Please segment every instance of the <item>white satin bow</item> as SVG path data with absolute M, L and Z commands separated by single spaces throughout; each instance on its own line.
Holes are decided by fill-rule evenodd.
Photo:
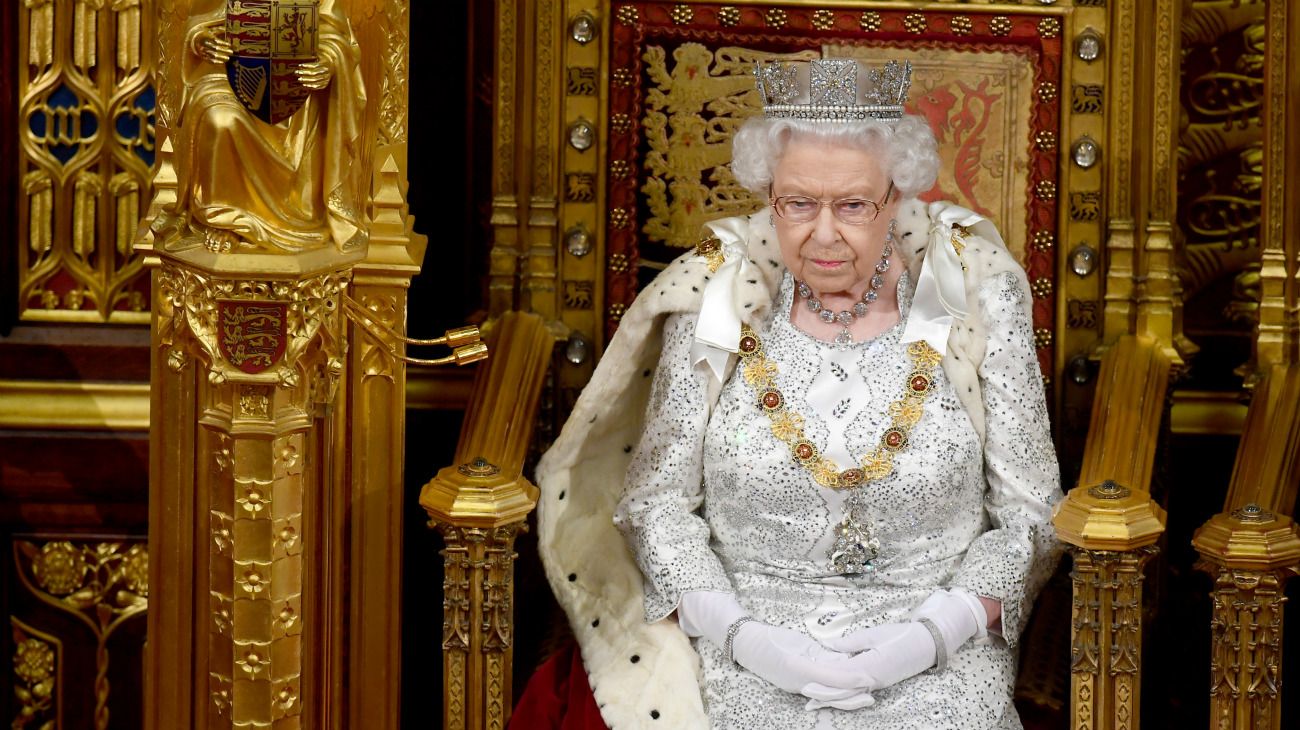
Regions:
M 954 320 L 964 320 L 969 313 L 966 297 L 964 265 L 957 250 L 953 244 L 954 226 L 961 226 L 999 245 L 1003 245 L 995 226 L 985 218 L 967 209 L 942 201 L 930 203 L 928 211 L 931 221 L 930 236 L 907 322 L 902 337 L 902 343 L 925 341 L 941 355 L 945 355 L 949 334 Z
M 692 366 L 703 360 L 707 362 L 710 369 L 719 382 L 724 382 L 729 358 L 738 351 L 741 321 L 737 308 L 737 287 L 744 269 L 751 265 L 747 254 L 746 229 L 749 222 L 744 216 L 711 222 L 705 225 L 721 241 L 724 261 L 705 286 L 691 353 Z

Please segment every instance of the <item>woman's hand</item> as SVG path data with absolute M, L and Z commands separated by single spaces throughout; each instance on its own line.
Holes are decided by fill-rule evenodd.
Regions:
M 825 645 L 837 651 L 855 653 L 854 666 L 868 673 L 875 681 L 875 688 L 887 687 L 924 671 L 937 663 L 943 668 L 947 663 L 947 659 L 972 638 L 980 635 L 981 624 L 989 620 L 982 603 L 960 589 L 935 591 L 911 615 L 914 621 L 876 626 L 858 631 L 841 638 L 823 641 Z
M 305 62 L 298 66 L 295 73 L 300 83 L 312 90 L 323 90 L 329 85 L 334 73 L 333 65 L 322 59 L 317 61 Z
M 232 57 L 233 49 L 229 41 L 225 38 L 224 31 L 220 26 L 214 26 L 199 32 L 194 40 L 195 48 L 198 55 L 207 61 L 216 64 L 224 64 Z
M 854 666 L 870 676 L 876 689 L 888 687 L 922 672 L 936 663 L 936 645 L 930 631 L 919 622 L 907 622 L 881 625 L 861 630 L 842 638 L 824 641 L 826 645 L 843 652 L 862 652 L 853 658 Z
M 847 654 L 827 649 L 809 637 L 794 630 L 753 621 L 741 626 L 733 641 L 733 658 L 737 663 L 779 688 L 829 704 L 866 698 L 862 706 L 871 702 L 870 691 L 873 687 L 873 680 L 862 668 L 862 663 L 856 661 Z
M 810 638 L 794 630 L 773 626 L 750 619 L 739 626 L 732 640 L 732 659 L 761 678 L 784 690 L 810 698 L 810 706 L 815 702 L 844 709 L 853 709 L 871 704 L 871 678 L 849 663 L 855 661 L 849 655 L 828 649 Z M 681 596 L 677 611 L 679 625 L 689 637 L 703 636 L 718 647 L 725 647 L 728 631 L 737 621 L 746 619 L 747 613 L 732 593 L 700 590 L 686 592 Z

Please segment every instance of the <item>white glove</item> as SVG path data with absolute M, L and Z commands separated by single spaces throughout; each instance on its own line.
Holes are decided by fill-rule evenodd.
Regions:
M 876 689 L 890 686 L 926 670 L 935 664 L 941 650 L 945 660 L 970 639 L 980 634 L 980 621 L 987 621 L 982 605 L 972 595 L 973 605 L 961 593 L 938 590 L 910 615 L 916 621 L 881 625 L 861 630 L 837 639 L 828 639 L 822 643 L 834 650 L 846 652 L 864 652 L 854 657 L 853 665 L 866 671 L 874 681 L 871 686 Z M 933 633 L 918 619 L 929 619 L 938 630 L 944 646 L 937 646 Z
M 765 624 L 755 620 L 742 624 L 732 640 L 732 658 L 751 672 L 783 690 L 825 702 L 863 702 L 861 695 L 866 694 L 866 703 L 870 704 L 870 677 L 854 666 L 849 655 L 827 649 L 809 637 L 790 629 Z M 682 595 L 678 608 L 678 622 L 688 636 L 703 636 L 720 648 L 725 646 L 728 629 L 736 620 L 748 616 L 733 594 L 709 591 L 688 591 Z

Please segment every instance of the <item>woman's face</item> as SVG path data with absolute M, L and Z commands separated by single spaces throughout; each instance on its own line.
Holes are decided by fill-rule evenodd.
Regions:
M 796 279 L 804 281 L 818 294 L 849 292 L 856 298 L 861 296 L 880 258 L 894 206 L 887 206 L 874 221 L 861 225 L 846 224 L 834 216 L 830 206 L 825 205 L 814 220 L 804 223 L 792 223 L 776 214 L 774 220 L 783 261 Z M 772 196 L 801 195 L 827 202 L 843 198 L 861 198 L 883 203 L 890 181 L 870 152 L 813 139 L 795 138 L 790 140 L 773 173 Z

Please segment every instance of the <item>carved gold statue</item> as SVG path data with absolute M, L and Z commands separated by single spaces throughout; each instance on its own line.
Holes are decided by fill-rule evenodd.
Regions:
M 184 46 L 184 92 L 176 133 L 177 199 L 153 225 L 167 248 L 186 248 L 201 243 L 216 254 L 232 251 L 305 251 L 333 244 L 342 252 L 363 248 L 367 237 L 360 206 L 366 178 L 362 171 L 363 123 L 366 99 L 360 64 L 360 50 L 338 0 L 197 0 L 188 22 Z

